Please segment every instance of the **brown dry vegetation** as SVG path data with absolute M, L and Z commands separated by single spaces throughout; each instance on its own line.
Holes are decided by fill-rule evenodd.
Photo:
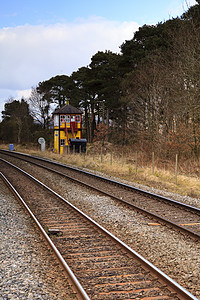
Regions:
M 175 159 L 170 161 L 161 159 L 155 156 L 154 159 L 154 169 L 152 163 L 152 153 L 148 154 L 140 152 L 137 152 L 130 148 L 120 147 L 107 143 L 101 149 L 101 144 L 97 142 L 92 145 L 88 145 L 87 152 L 86 154 L 68 154 L 62 155 L 54 153 L 50 150 L 46 150 L 44 153 L 40 151 L 39 147 L 14 145 L 14 150 L 40 156 L 44 156 L 58 161 L 77 166 L 104 173 L 111 176 L 117 177 L 122 179 L 167 191 L 198 198 L 200 197 L 200 181 L 199 179 L 200 161 L 196 159 L 192 159 L 182 160 L 178 162 L 178 168 L 177 185 L 175 182 Z M 9 145 L 0 145 L 0 149 L 9 149 Z

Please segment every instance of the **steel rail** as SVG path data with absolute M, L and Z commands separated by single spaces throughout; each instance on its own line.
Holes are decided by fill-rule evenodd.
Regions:
M 108 236 L 131 255 L 136 259 L 144 266 L 149 269 L 150 272 L 156 275 L 159 279 L 167 284 L 168 288 L 170 287 L 174 291 L 179 295 L 180 299 L 191 300 L 199 300 L 184 288 L 163 272 L 143 257 L 138 253 L 123 242 L 95 221 L 80 210 L 57 193 L 34 177 L 18 167 L 9 162 L 5 160 L 0 158 L 0 160 L 5 162 L 7 164 L 16 169 L 29 178 L 34 181 L 45 189 L 53 194 L 68 205 L 75 210 L 87 220 L 100 230 L 102 232 Z M 47 236 L 49 240 L 49 238 L 45 231 L 45 239 L 46 237 Z M 85 298 L 88 299 L 90 298 Z
M 69 165 L 65 164 L 45 158 L 44 158 L 37 156 L 30 155 L 25 153 L 17 152 L 15 150 L 14 154 L 12 151 L 8 150 L 0 149 L 0 152 L 5 152 L 9 155 L 14 157 L 15 152 L 17 155 L 26 156 L 35 159 L 39 160 L 67 168 L 72 170 L 78 172 L 94 177 L 98 178 L 106 182 L 118 185 L 127 189 L 149 196 L 174 204 L 178 204 L 176 205 L 181 206 L 184 208 L 188 208 L 188 209 L 197 213 L 200 213 L 200 209 L 196 207 L 182 203 L 180 202 L 166 197 L 140 189 L 127 184 L 98 175 L 81 169 L 78 169 Z M 41 164 L 40 167 L 44 167 Z M 34 162 L 29 162 L 34 164 Z
M 90 299 L 85 291 L 72 271 L 66 262 L 57 248 L 49 237 L 44 229 L 31 210 L 17 191 L 14 187 L 5 176 L 1 171 L 0 175 L 8 187 L 12 192 L 20 201 L 31 217 L 32 218 L 44 237 L 54 253 L 67 274 L 67 276 L 69 280 L 72 284 L 77 294 L 78 298 L 79 299 L 88 300 Z
M 40 164 L 36 162 L 30 162 L 29 160 L 25 160 L 28 162 L 45 169 L 55 173 L 66 178 L 90 188 L 111 198 L 121 202 L 121 203 L 125 204 L 134 209 L 147 215 L 152 217 L 157 220 L 167 224 L 176 228 L 180 231 L 187 234 L 196 239 L 200 239 L 200 234 L 197 233 L 193 231 L 166 218 L 162 217 L 157 214 L 151 212 L 125 200 L 122 198 L 120 198 L 98 188 L 74 178 L 59 171 L 52 169 L 51 168 Z M 176 201 L 172 200 L 173 204 L 175 202 L 176 206 L 178 203 L 182 204 L 181 206 L 187 209 L 191 209 L 192 207 L 192 211 L 199 212 L 200 210 L 200 209 L 190 206 L 181 203 Z M 92 173 L 90 173 L 85 172 L 90 175 Z M 47 160 L 43 159 L 41 159 L 45 161 Z M 48 162 L 50 162 L 49 159 Z M 53 162 L 52 162 L 52 163 L 56 164 Z M 63 164 L 60 165 L 63 166 Z M 110 181 L 109 178 L 108 181 Z M 121 183 L 118 184 L 121 185 Z M 127 186 L 130 187 L 132 186 Z

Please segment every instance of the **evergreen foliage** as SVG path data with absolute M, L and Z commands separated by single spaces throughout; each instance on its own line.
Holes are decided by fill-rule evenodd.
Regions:
M 3 120 L 0 125 L 0 139 L 6 142 L 18 143 L 29 142 L 31 141 L 33 129 L 33 119 L 29 111 L 29 106 L 23 99 L 20 101 L 14 100 L 5 104 L 5 110 L 2 112 Z

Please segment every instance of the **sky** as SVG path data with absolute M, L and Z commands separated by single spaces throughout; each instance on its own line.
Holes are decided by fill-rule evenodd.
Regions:
M 0 0 L 0 113 L 4 108 L 4 104 L 11 98 L 19 100 L 23 97 L 28 97 L 32 88 L 37 86 L 39 82 L 45 81 L 55 76 L 64 74 L 69 76 L 75 71 L 82 67 L 90 65 L 91 57 L 99 51 L 109 50 L 116 53 L 120 53 L 120 45 L 126 41 L 132 39 L 135 31 L 141 26 L 145 24 L 151 25 L 168 20 L 170 18 L 179 16 L 192 5 L 196 4 L 196 0 L 93 0 Z

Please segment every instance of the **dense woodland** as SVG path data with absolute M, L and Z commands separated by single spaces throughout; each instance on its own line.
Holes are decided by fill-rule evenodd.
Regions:
M 18 101 L 12 99 L 8 101 L 3 112 L 3 119 L 0 125 L 0 140 L 4 142 L 24 143 L 35 141 L 42 134 L 50 142 L 52 135 L 51 129 L 52 123 L 52 110 L 65 105 L 66 100 L 70 100 L 70 104 L 79 108 L 83 111 L 84 119 L 84 135 L 90 143 L 99 139 L 118 144 L 135 146 L 144 151 L 155 151 L 166 158 L 176 152 L 184 156 L 200 157 L 200 0 L 197 4 L 191 7 L 180 17 L 161 22 L 156 25 L 145 25 L 139 28 L 131 40 L 126 41 L 120 46 L 121 52 L 117 54 L 110 51 L 96 53 L 92 58 L 89 66 L 80 68 L 70 76 L 60 75 L 39 83 L 33 88 L 29 99 Z

